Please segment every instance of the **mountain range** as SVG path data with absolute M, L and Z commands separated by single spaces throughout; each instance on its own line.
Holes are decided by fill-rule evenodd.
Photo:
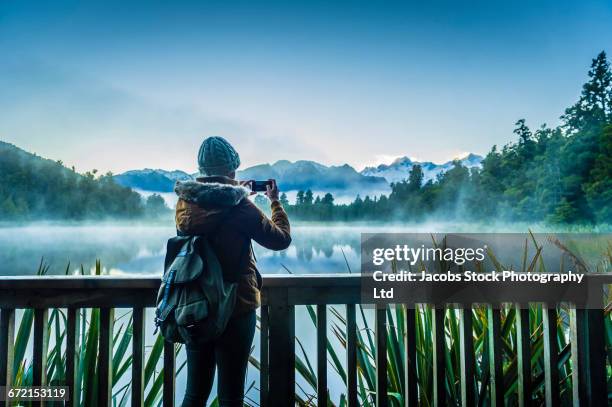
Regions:
M 390 192 L 390 183 L 406 179 L 414 165 L 420 164 L 423 169 L 425 182 L 452 168 L 452 161 L 442 164 L 413 161 L 406 157 L 402 157 L 387 165 L 383 164 L 375 167 L 369 167 L 360 172 L 349 165 L 328 166 L 312 161 L 302 160 L 294 162 L 283 160 L 270 164 L 256 165 L 237 172 L 237 179 L 264 179 L 275 178 L 279 184 L 280 189 L 286 193 L 290 201 L 294 200 L 298 190 L 311 189 L 316 196 L 331 192 L 338 203 L 352 202 L 357 195 L 379 196 Z M 85 177 L 63 166 L 61 162 L 52 161 L 27 152 L 11 144 L 0 141 L 0 173 L 10 176 L 4 178 L 5 182 L 13 174 L 33 173 L 25 178 L 40 178 L 49 177 L 77 183 Z M 176 196 L 173 192 L 175 181 L 194 179 L 199 174 L 192 174 L 179 170 L 169 171 L 162 169 L 147 169 L 133 170 L 112 176 L 118 185 L 133 189 L 145 198 L 154 193 L 160 194 L 171 208 L 176 203 Z M 27 199 L 18 197 L 15 193 L 17 186 L 11 187 L 13 199 L 6 201 L 6 191 L 0 183 L 0 212 L 3 205 L 14 212 L 25 206 Z M 482 157 L 471 154 L 460 160 L 465 167 L 476 167 L 481 165 Z M 43 189 L 48 191 L 51 197 L 57 197 L 65 195 L 48 186 Z M 129 194 L 129 190 L 117 189 L 111 195 Z M 39 181 L 46 185 L 54 185 L 58 183 L 48 181 Z M 39 201 L 53 201 L 46 198 Z M 125 200 L 133 198 L 126 196 Z M 4 195 L 5 202 L 1 200 Z
M 382 164 L 376 167 L 367 167 L 360 172 L 347 164 L 336 166 L 327 166 L 314 161 L 302 160 L 293 162 L 285 160 L 281 160 L 271 164 L 262 164 L 253 166 L 237 172 L 237 179 L 253 179 L 264 180 L 270 178 L 276 179 L 282 191 L 293 191 L 310 189 L 314 191 L 363 191 L 362 196 L 371 191 L 380 191 L 388 188 L 390 183 L 400 181 L 407 178 L 412 167 L 417 164 L 421 165 L 424 173 L 424 182 L 434 179 L 440 174 L 452 168 L 453 160 L 440 164 L 413 161 L 406 157 L 400 157 L 390 164 Z M 176 181 L 181 180 L 194 179 L 197 175 L 178 170 L 148 169 L 134 170 L 115 175 L 115 179 L 119 184 L 143 191 L 160 192 L 171 192 Z M 459 160 L 461 164 L 469 168 L 480 166 L 483 158 L 475 154 L 470 154 Z
M 180 170 L 168 171 L 161 169 L 146 169 L 140 170 L 131 170 L 114 176 L 115 181 L 121 185 L 145 191 L 160 192 L 172 192 L 176 181 L 183 180 L 193 179 L 195 174 L 192 175 Z
M 432 162 L 423 162 L 413 161 L 406 156 L 394 160 L 390 165 L 382 164 L 375 167 L 367 167 L 361 171 L 361 175 L 384 177 L 389 183 L 402 181 L 407 178 L 414 165 L 420 165 L 424 174 L 424 184 L 430 180 L 435 180 L 438 175 L 447 171 L 453 167 L 454 161 L 452 160 L 442 164 L 436 164 Z M 459 160 L 463 166 L 469 168 L 480 167 L 484 157 L 471 153 Z

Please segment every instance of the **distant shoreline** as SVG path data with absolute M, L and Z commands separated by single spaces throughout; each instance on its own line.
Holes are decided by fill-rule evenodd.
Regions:
M 540 233 L 576 233 L 580 232 L 599 233 L 612 233 L 612 225 L 607 224 L 595 225 L 578 224 L 556 225 L 541 223 L 509 222 L 462 222 L 446 220 L 437 220 L 433 219 L 425 222 L 387 221 L 331 221 L 327 222 L 307 220 L 292 220 L 291 227 L 305 227 L 315 229 L 323 229 L 349 227 L 354 228 L 363 228 L 364 232 L 373 229 L 384 227 L 386 232 L 452 233 L 522 233 L 529 231 Z M 153 227 L 174 228 L 174 217 L 169 215 L 168 219 L 161 218 L 153 220 L 141 219 L 117 219 L 97 220 L 93 219 L 83 220 L 40 220 L 18 221 L 0 221 L 0 229 L 38 228 L 45 227 L 51 228 L 59 227 Z

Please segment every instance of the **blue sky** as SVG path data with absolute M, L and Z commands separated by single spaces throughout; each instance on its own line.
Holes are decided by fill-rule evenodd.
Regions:
M 466 152 L 486 153 L 492 145 L 511 142 L 514 121 L 524 117 L 534 128 L 544 122 L 555 125 L 564 108 L 576 100 L 592 58 L 602 49 L 612 53 L 612 3 L 608 1 L 418 2 L 363 1 L 194 2 L 184 1 L 54 1 L 0 0 L 0 139 L 84 170 L 95 168 L 117 172 L 142 167 L 195 170 L 195 157 L 200 141 L 208 135 L 222 135 L 235 144 L 245 165 L 287 159 L 312 159 L 327 164 L 348 163 L 358 168 L 402 155 L 440 163 Z

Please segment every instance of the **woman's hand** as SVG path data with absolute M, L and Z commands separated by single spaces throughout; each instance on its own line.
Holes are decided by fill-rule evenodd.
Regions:
M 250 191 L 249 195 L 254 195 L 258 192 L 254 192 L 252 186 L 253 180 L 249 180 L 247 181 L 239 181 L 239 185 L 249 189 Z
M 279 191 L 276 182 L 277 181 L 273 179 L 269 179 L 270 184 L 266 186 L 266 190 L 265 195 L 269 198 L 271 202 L 274 202 L 279 200 Z

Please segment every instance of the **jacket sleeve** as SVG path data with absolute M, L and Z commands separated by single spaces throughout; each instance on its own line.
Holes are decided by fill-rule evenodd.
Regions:
M 291 240 L 289 219 L 280 202 L 276 201 L 271 204 L 271 219 L 268 218 L 262 211 L 249 201 L 245 208 L 248 212 L 246 229 L 250 236 L 249 237 L 264 247 L 273 250 L 283 250 L 289 247 Z
M 189 234 L 194 234 L 192 221 L 193 211 L 191 207 L 193 205 L 181 199 L 179 199 L 176 206 L 175 217 L 176 226 L 178 231 L 182 233 Z

